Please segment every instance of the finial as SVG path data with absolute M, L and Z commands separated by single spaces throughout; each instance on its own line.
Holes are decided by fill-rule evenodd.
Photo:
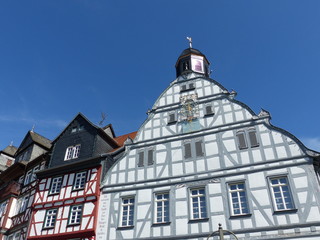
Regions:
M 189 42 L 189 48 L 192 48 L 192 38 L 191 37 L 187 37 L 187 39 Z
M 13 146 L 13 141 L 11 141 L 10 146 Z
M 35 124 L 33 124 L 31 131 L 32 132 L 34 132 Z

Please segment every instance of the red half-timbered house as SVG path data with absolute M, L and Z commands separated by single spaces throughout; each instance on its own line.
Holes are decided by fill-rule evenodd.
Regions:
M 52 154 L 48 168 L 37 173 L 39 182 L 33 205 L 33 210 L 27 238 L 31 240 L 42 239 L 53 239 L 91 240 L 95 239 L 95 232 L 97 220 L 99 198 L 100 192 L 100 181 L 102 178 L 103 169 L 108 169 L 113 162 L 112 156 L 120 146 L 117 142 L 111 125 L 101 128 L 91 123 L 86 117 L 79 113 L 53 142 Z
M 25 240 L 31 214 L 31 209 L 33 202 L 37 184 L 35 172 L 36 172 L 45 168 L 48 161 L 48 154 L 51 147 L 51 141 L 44 137 L 33 131 L 29 131 L 26 135 L 19 147 L 15 155 L 15 164 L 8 169 L 12 171 L 19 166 L 24 166 L 23 171 L 18 178 L 15 176 L 15 184 L 18 189 L 18 194 L 10 208 L 10 212 L 12 216 L 10 220 L 11 224 L 9 228 L 6 232 L 6 240 Z

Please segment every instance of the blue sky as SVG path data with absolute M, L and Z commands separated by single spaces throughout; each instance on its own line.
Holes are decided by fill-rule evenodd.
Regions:
M 299 0 L 225 0 L 201 0 L 197 1 L 185 0 L 161 0 L 157 1 L 143 0 L 47 0 L 17 1 L 0 1 L 0 96 L 0 149 L 5 148 L 12 140 L 14 145 L 19 146 L 26 133 L 35 125 L 35 131 L 53 140 L 78 112 L 82 112 L 93 122 L 97 124 L 101 119 L 102 111 L 107 115 L 106 123 L 112 123 L 116 134 L 120 135 L 137 130 L 146 118 L 146 113 L 160 94 L 175 78 L 175 63 L 179 55 L 188 45 L 186 37 L 190 35 L 193 39 L 193 47 L 202 51 L 211 63 L 212 77 L 228 89 L 233 89 L 238 92 L 237 100 L 244 102 L 258 114 L 262 107 L 271 113 L 273 125 L 283 128 L 296 136 L 312 149 L 320 151 L 319 99 L 320 73 L 320 0 L 303 1 Z

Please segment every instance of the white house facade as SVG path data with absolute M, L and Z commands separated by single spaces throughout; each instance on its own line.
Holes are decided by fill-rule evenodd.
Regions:
M 319 162 L 319 153 L 309 150 L 295 137 L 284 130 L 271 125 L 269 112 L 263 110 L 257 115 L 249 107 L 235 99 L 236 93 L 228 91 L 217 82 L 209 77 L 209 62 L 201 52 L 190 47 L 182 52 L 176 64 L 177 77 L 156 101 L 146 120 L 133 141 L 127 141 L 125 152 L 108 171 L 102 185 L 96 234 L 96 240 L 129 239 L 206 239 L 212 232 L 217 231 L 219 223 L 226 229 L 233 232 L 239 239 L 294 239 L 315 240 L 320 238 L 320 197 L 319 174 L 315 167 Z M 224 239 L 235 239 L 227 234 Z

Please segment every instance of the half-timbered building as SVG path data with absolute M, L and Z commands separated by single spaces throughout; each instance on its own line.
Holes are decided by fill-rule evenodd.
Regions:
M 37 185 L 36 176 L 36 172 L 46 167 L 48 156 L 48 152 L 51 147 L 51 141 L 48 139 L 33 131 L 29 131 L 26 135 L 19 147 L 15 155 L 16 164 L 9 168 L 12 171 L 19 166 L 23 164 L 24 168 L 22 173 L 17 180 L 15 173 L 14 178 L 15 187 L 19 188 L 18 194 L 10 208 L 10 210 L 13 215 L 11 218 L 11 225 L 6 234 L 6 240 L 25 240 L 31 214 L 31 209 Z
M 83 115 L 79 113 L 53 142 L 52 154 L 48 168 L 37 173 L 39 183 L 33 206 L 33 211 L 27 239 L 60 239 L 94 240 L 97 220 L 99 198 L 100 194 L 100 185 L 103 169 L 108 169 L 113 162 L 112 154 L 117 154 L 117 150 L 120 146 L 115 139 L 114 132 L 111 125 L 101 128 L 93 124 Z
M 14 156 L 17 150 L 17 147 L 16 147 L 11 144 L 1 151 L 0 152 L 0 173 L 5 170 L 9 167 L 14 163 Z
M 209 62 L 204 54 L 191 47 L 182 52 L 177 61 L 176 68 L 177 77 L 163 92 L 156 101 L 133 141 L 126 141 L 125 152 L 108 171 L 102 185 L 97 236 L 97 240 L 146 239 L 206 239 L 210 234 L 218 229 L 218 224 L 235 233 L 239 239 L 294 239 L 315 240 L 320 238 L 320 201 L 319 174 L 315 169 L 319 162 L 319 153 L 308 149 L 294 136 L 286 131 L 270 124 L 270 114 L 263 109 L 258 115 L 245 104 L 236 100 L 236 92 L 230 92 L 218 82 L 210 78 Z M 228 235 L 224 239 L 234 239 Z

